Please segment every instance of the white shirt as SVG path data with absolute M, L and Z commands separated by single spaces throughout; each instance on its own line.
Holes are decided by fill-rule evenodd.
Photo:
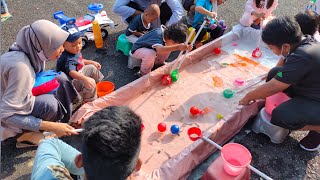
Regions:
M 136 10 L 132 8 L 127 6 L 127 3 L 128 5 L 130 1 L 132 1 L 138 4 L 143 11 L 149 4 L 154 3 L 160 5 L 165 2 L 167 3 L 167 4 L 170 8 L 172 12 L 172 15 L 169 20 L 166 24 L 166 26 L 169 26 L 173 24 L 178 22 L 183 16 L 184 12 L 179 0 L 116 0 L 116 1 L 113 7 L 113 12 L 121 16 L 123 22 L 127 23 L 125 20 L 132 15 L 133 15 Z

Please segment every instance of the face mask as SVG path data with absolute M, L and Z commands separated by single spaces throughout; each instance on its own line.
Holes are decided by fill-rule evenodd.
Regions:
M 283 55 L 283 48 L 284 46 L 282 44 L 281 51 L 280 55 L 279 55 L 281 59 L 286 59 L 289 54 L 289 52 L 287 55 Z M 290 53 L 290 50 L 289 51 Z

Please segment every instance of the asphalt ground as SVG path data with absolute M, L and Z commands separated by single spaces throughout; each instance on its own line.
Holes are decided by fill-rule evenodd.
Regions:
M 298 143 L 306 134 L 306 132 L 293 132 L 285 140 L 282 144 L 277 145 L 270 142 L 269 138 L 262 134 L 257 135 L 249 131 L 249 126 L 242 129 L 240 133 L 233 140 L 244 145 L 251 151 L 253 158 L 252 165 L 265 173 L 275 179 L 320 179 L 320 160 L 319 151 L 311 153 L 305 151 L 298 147 Z M 88 13 L 87 5 L 94 1 L 76 0 L 58 0 L 54 1 L 46 0 L 7 0 L 9 10 L 13 17 L 1 24 L 1 54 L 8 50 L 9 46 L 13 43 L 18 32 L 22 27 L 31 23 L 39 19 L 46 19 L 59 23 L 51 17 L 54 12 L 62 10 L 67 15 L 71 17 L 80 17 Z M 129 83 L 138 78 L 135 74 L 139 69 L 131 70 L 127 68 L 127 57 L 120 53 L 115 51 L 115 45 L 117 37 L 124 32 L 126 25 L 122 23 L 120 17 L 111 12 L 114 0 L 107 1 L 95 1 L 93 2 L 103 3 L 109 16 L 118 26 L 114 29 L 109 29 L 109 36 L 105 43 L 106 51 L 103 53 L 97 53 L 92 42 L 88 45 L 90 46 L 82 51 L 85 59 L 93 59 L 101 63 L 102 67 L 102 72 L 107 80 L 114 82 L 117 89 Z M 0 179 L 30 179 L 33 163 L 36 148 L 15 149 L 15 138 L 11 138 L 1 143 L 1 174 Z M 244 6 L 245 0 L 227 0 L 226 4 L 218 8 L 218 16 L 225 20 L 229 27 L 236 25 L 244 10 Z M 280 0 L 279 5 L 274 14 L 277 16 L 284 15 L 292 16 L 303 10 L 308 0 Z M 188 179 L 198 179 L 212 161 L 217 156 L 216 152 L 196 170 L 192 174 Z M 76 145 L 76 140 L 70 138 L 65 140 Z M 53 63 L 48 63 L 47 68 L 51 68 L 56 65 Z M 169 60 L 174 59 L 178 53 L 173 53 Z M 260 179 L 253 172 L 252 179 Z

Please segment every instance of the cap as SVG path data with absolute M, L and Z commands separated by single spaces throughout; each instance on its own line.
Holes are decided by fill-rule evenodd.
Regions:
M 75 25 L 66 25 L 61 28 L 69 33 L 69 35 L 66 41 L 71 42 L 73 42 L 77 40 L 81 37 L 81 32 L 79 31 L 77 26 Z

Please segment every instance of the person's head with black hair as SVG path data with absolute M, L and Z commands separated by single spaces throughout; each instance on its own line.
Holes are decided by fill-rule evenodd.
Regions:
M 85 177 L 89 180 L 97 180 L 112 179 L 123 180 L 130 176 L 135 169 L 137 164 L 140 151 L 141 141 L 141 121 L 140 117 L 127 107 L 122 107 L 110 106 L 98 111 L 87 120 L 84 125 L 82 148 L 82 153 L 76 157 L 75 162 L 78 167 L 84 167 Z
M 279 55 L 287 55 L 289 54 L 291 49 L 293 49 L 301 42 L 303 34 L 302 33 L 299 24 L 293 18 L 285 16 L 281 17 L 278 17 L 270 21 L 263 30 L 262 33 L 262 39 L 274 53 L 274 54 Z
M 314 12 L 311 10 L 306 10 L 306 11 L 298 13 L 295 17 L 295 20 L 299 23 L 301 30 L 304 35 L 309 35 L 313 36 L 316 32 L 318 29 L 318 24 L 319 22 L 318 17 L 315 12 Z
M 164 38 L 166 42 L 166 45 L 169 46 L 176 44 L 184 43 L 186 41 L 187 33 L 187 26 L 185 24 L 178 22 L 180 23 L 173 24 L 164 30 Z
M 258 8 L 264 8 L 264 4 L 266 0 L 255 0 L 256 6 Z M 274 1 L 275 0 L 268 0 L 267 5 L 267 9 L 268 9 L 273 5 Z

